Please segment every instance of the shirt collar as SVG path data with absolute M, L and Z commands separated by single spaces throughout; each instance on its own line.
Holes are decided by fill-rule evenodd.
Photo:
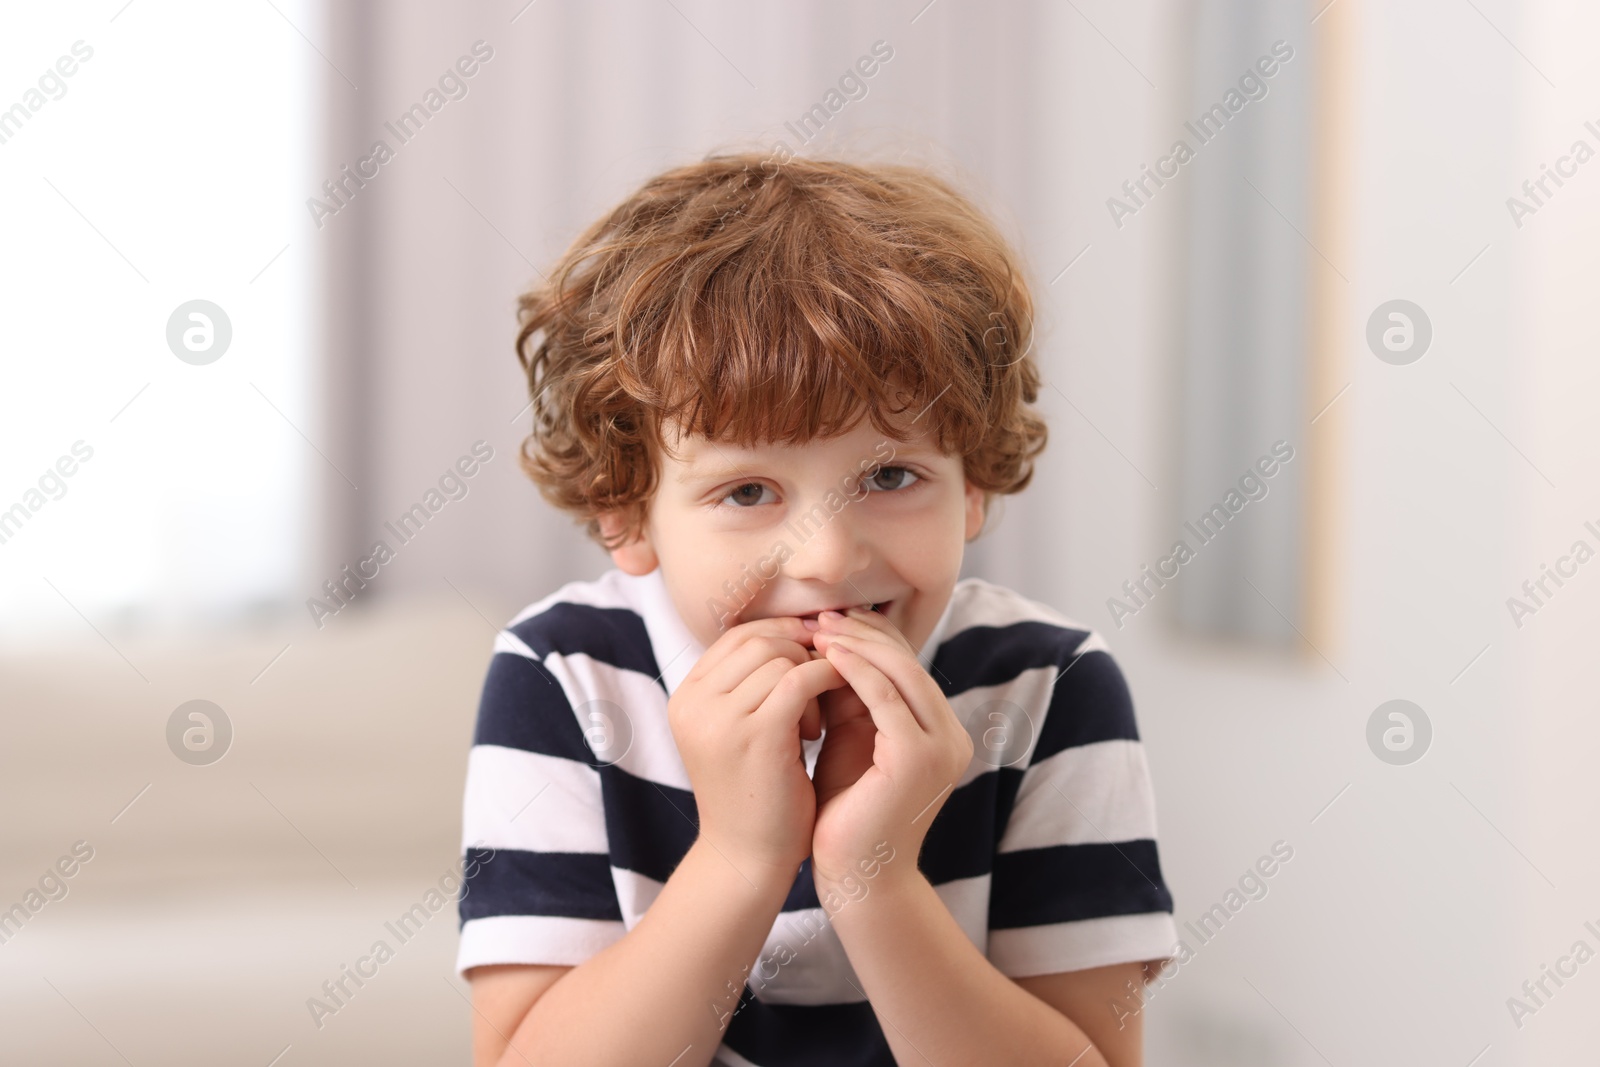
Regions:
M 659 566 L 646 575 L 636 576 L 621 574 L 621 579 L 633 592 L 633 600 L 644 622 L 662 682 L 670 697 L 706 650 L 688 629 L 672 601 Z
M 939 619 L 922 646 L 918 657 L 925 669 L 931 671 L 933 658 L 939 645 L 946 635 L 951 621 L 957 596 L 961 593 L 959 582 L 948 599 Z

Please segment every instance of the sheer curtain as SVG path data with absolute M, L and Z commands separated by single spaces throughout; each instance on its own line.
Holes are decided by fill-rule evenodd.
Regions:
M 582 228 L 653 172 L 723 148 L 787 148 L 813 155 L 860 152 L 930 160 L 947 168 L 989 205 L 1034 262 L 1043 306 L 1073 285 L 1047 286 L 1083 243 L 1059 217 L 1060 189 L 1077 175 L 1043 170 L 1037 94 L 1048 74 L 1040 34 L 1063 18 L 1043 5 L 1024 4 L 983 11 L 959 5 L 751 5 L 734 18 L 721 6 L 702 3 L 521 3 L 438 6 L 338 5 L 334 24 L 335 60 L 360 92 L 331 75 L 330 173 L 386 140 L 395 156 L 331 218 L 329 411 L 333 459 L 361 488 L 359 494 L 327 477 L 333 534 L 321 569 L 330 575 L 369 550 L 390 519 L 414 503 L 451 461 L 480 439 L 495 450 L 466 501 L 441 513 L 364 595 L 462 593 L 491 618 L 610 564 L 566 518 L 545 507 L 515 463 L 528 422 L 526 390 L 513 354 L 514 299 Z M 475 48 L 480 58 L 460 97 L 445 94 L 418 133 L 397 121 Z M 1090 61 L 1079 77 L 1133 78 L 1112 50 L 1089 46 L 1088 26 L 1068 27 Z M 1017 521 L 974 546 L 974 568 L 1017 555 L 1006 548 L 1029 535 Z M 871 77 L 847 79 L 867 55 L 878 59 Z M 1072 416 L 1053 391 L 1043 401 Z

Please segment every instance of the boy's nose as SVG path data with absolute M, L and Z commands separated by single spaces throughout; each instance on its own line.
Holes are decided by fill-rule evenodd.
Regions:
M 871 546 L 850 516 L 851 503 L 837 513 L 831 513 L 822 505 L 791 523 L 793 554 L 783 565 L 782 572 L 790 578 L 836 587 L 869 568 L 873 558 Z

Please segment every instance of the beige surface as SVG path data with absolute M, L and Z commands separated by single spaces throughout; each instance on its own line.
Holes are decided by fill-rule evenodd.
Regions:
M 467 1063 L 469 1012 L 452 971 L 457 929 L 452 901 L 403 946 L 384 926 L 425 895 L 456 861 L 465 753 L 494 628 L 458 598 L 359 615 L 345 612 L 317 632 L 304 616 L 182 645 L 107 631 L 115 650 L 91 632 L 69 647 L 0 659 L 5 738 L 0 751 L 0 909 L 9 909 L 76 840 L 89 841 L 96 853 L 67 883 L 68 895 L 45 905 L 0 950 L 0 1063 L 267 1064 L 288 1046 L 278 1065 L 367 1062 Z M 227 756 L 209 767 L 186 766 L 165 747 L 165 722 L 176 705 L 195 698 L 213 700 L 229 714 L 236 732 Z M 305 1001 L 382 937 L 398 950 L 337 1013 L 315 1026 Z

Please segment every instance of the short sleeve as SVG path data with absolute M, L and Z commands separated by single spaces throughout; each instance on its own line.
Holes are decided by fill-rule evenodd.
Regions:
M 1167 958 L 1177 942 L 1172 899 L 1163 879 L 1157 852 L 1154 794 L 1128 687 L 1121 671 L 1097 634 L 1062 630 L 1072 638 L 1063 651 L 1033 747 L 999 839 L 991 877 L 988 957 L 1002 973 L 1016 977 Z
M 554 654 L 546 661 L 537 650 L 537 627 L 524 624 L 499 635 L 484 685 L 468 765 L 463 808 L 463 892 L 458 904 L 461 925 L 457 972 L 485 964 L 580 964 L 626 933 L 611 871 L 599 771 L 574 710 L 573 678 Z

